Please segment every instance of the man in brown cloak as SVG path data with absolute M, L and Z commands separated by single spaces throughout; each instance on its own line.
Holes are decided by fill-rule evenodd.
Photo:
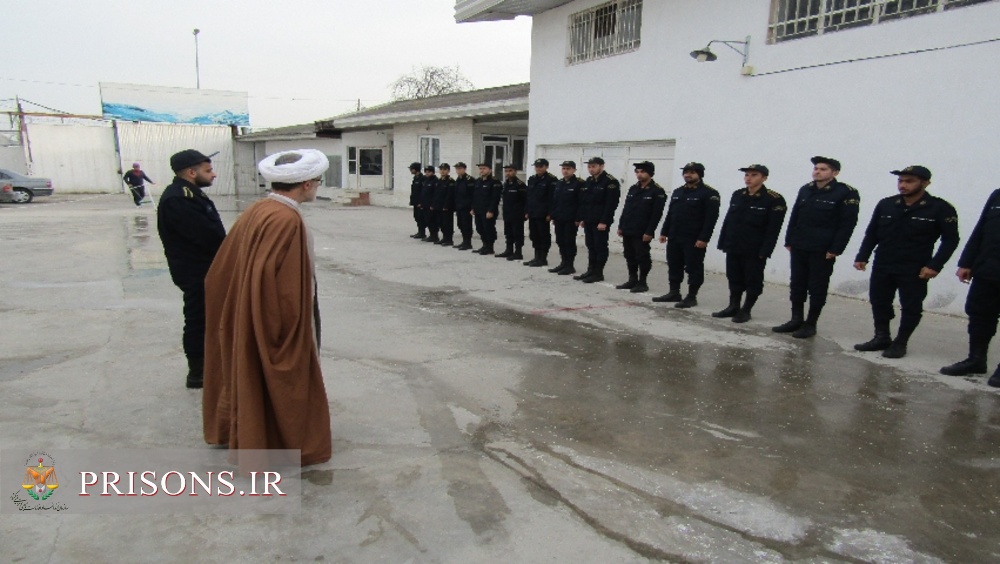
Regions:
M 329 166 L 327 157 L 315 149 L 281 152 L 266 158 L 257 166 L 264 178 L 271 182 L 272 193 L 251 206 L 238 218 L 214 260 L 205 281 L 207 311 L 203 411 L 204 435 L 208 444 L 228 444 L 230 449 L 300 449 L 302 466 L 329 461 L 332 449 L 329 407 L 319 361 L 319 323 L 311 239 L 298 205 L 315 199 L 323 174 Z

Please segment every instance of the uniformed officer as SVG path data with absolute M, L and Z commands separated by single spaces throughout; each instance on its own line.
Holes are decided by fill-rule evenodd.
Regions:
M 411 238 L 422 239 L 427 237 L 423 211 L 420 205 L 421 195 L 421 191 L 423 183 L 423 177 L 421 173 L 421 164 L 414 162 L 409 166 L 409 170 L 412 175 L 411 190 L 409 200 L 409 205 L 413 207 L 413 211 L 414 219 L 418 229 L 416 233 L 410 236 Z
M 897 183 L 899 195 L 885 198 L 878 202 L 855 260 L 855 269 L 864 272 L 874 249 L 875 259 L 871 274 L 869 294 L 876 335 L 870 340 L 853 346 L 858 351 L 883 351 L 882 356 L 888 358 L 900 358 L 906 355 L 908 341 L 922 318 L 922 303 L 926 296 L 929 280 L 937 276 L 957 248 L 959 241 L 957 212 L 951 204 L 926 192 L 926 188 L 931 184 L 931 171 L 924 166 L 915 165 L 890 172 L 898 177 Z M 902 317 L 896 338 L 891 339 L 890 322 L 894 317 L 893 302 L 898 289 Z M 941 242 L 936 253 L 933 248 L 939 237 Z
M 438 222 L 441 232 L 441 240 L 438 244 L 442 246 L 452 246 L 454 242 L 455 181 L 450 175 L 451 166 L 447 163 L 443 163 L 438 166 L 439 176 L 436 184 L 433 205 L 438 216 Z
M 668 203 L 669 207 L 660 233 L 659 242 L 667 244 L 666 255 L 670 292 L 651 300 L 655 302 L 675 302 L 675 308 L 688 308 L 697 306 L 697 294 L 704 281 L 704 262 L 707 249 L 719 216 L 721 198 L 716 190 L 703 182 L 705 167 L 701 163 L 691 162 L 681 168 L 685 184 L 673 190 Z M 688 294 L 682 298 L 680 290 L 686 270 L 688 277 Z
M 455 166 L 456 175 L 454 188 L 455 200 L 455 210 L 458 229 L 462 237 L 462 243 L 453 247 L 463 251 L 472 249 L 471 239 L 473 232 L 472 202 L 475 179 L 466 173 L 467 165 L 463 162 L 458 162 Z
M 423 168 L 423 172 L 420 203 L 421 207 L 423 211 L 425 224 L 427 228 L 428 235 L 420 240 L 427 242 L 434 243 L 440 242 L 439 233 L 439 210 L 435 209 L 434 204 L 435 194 L 438 182 L 435 174 L 435 170 L 433 166 L 428 165 Z
M 781 195 L 765 186 L 770 171 L 765 165 L 754 164 L 738 170 L 743 171 L 746 188 L 735 191 L 731 197 L 730 206 L 725 217 L 719 239 L 718 248 L 726 253 L 726 272 L 730 293 L 729 306 L 711 315 L 720 318 L 731 317 L 734 323 L 744 323 L 750 320 L 752 309 L 763 290 L 764 268 L 776 245 L 786 212 L 785 200 Z M 741 307 L 741 300 L 745 291 L 746 298 Z
M 554 226 L 556 243 L 561 257 L 560 264 L 548 271 L 561 275 L 570 275 L 576 272 L 574 264 L 577 251 L 576 238 L 579 224 L 578 217 L 578 205 L 579 195 L 587 183 L 576 175 L 576 162 L 568 160 L 561 163 L 561 178 L 554 188 L 550 213 Z
M 482 240 L 482 247 L 474 252 L 481 255 L 489 255 L 494 254 L 494 245 L 497 238 L 496 224 L 500 200 L 502 196 L 503 187 L 501 182 L 492 175 L 492 165 L 481 162 L 478 166 L 480 176 L 476 181 L 473 193 L 473 203 L 472 212 L 474 216 L 476 230 Z
M 586 246 L 588 250 L 588 266 L 587 271 L 573 278 L 586 283 L 593 283 L 605 280 L 603 273 L 609 254 L 609 239 L 610 231 L 620 199 L 621 190 L 619 181 L 604 170 L 605 162 L 601 157 L 593 157 L 588 162 L 588 170 L 590 174 L 579 196 L 578 219 L 584 229 Z
M 648 291 L 647 277 L 652 265 L 650 250 L 650 246 L 663 213 L 667 198 L 665 190 L 651 178 L 655 173 L 655 165 L 647 160 L 634 164 L 635 174 L 638 182 L 629 188 L 625 199 L 617 233 L 623 240 L 623 249 L 628 271 L 628 281 L 615 287 L 619 289 L 626 289 L 633 293 L 642 293 Z
M 539 267 L 548 265 L 547 257 L 551 246 L 552 239 L 550 226 L 552 198 L 554 190 L 558 180 L 554 175 L 548 172 L 549 163 L 547 159 L 541 158 L 534 161 L 535 174 L 529 177 L 527 183 L 527 201 L 525 210 L 529 229 L 529 238 L 532 243 L 534 254 L 533 260 L 523 263 L 527 266 Z
M 830 278 L 832 274 L 836 257 L 843 253 L 857 224 L 860 198 L 856 189 L 836 179 L 842 167 L 838 160 L 817 155 L 811 159 L 813 166 L 812 181 L 800 188 L 792 208 L 784 246 L 790 253 L 791 271 L 790 286 L 791 320 L 771 329 L 776 333 L 791 333 L 794 338 L 808 338 L 816 335 L 816 325 L 826 302 Z M 809 301 L 808 316 L 804 317 L 804 305 L 808 295 Z
M 497 258 L 505 258 L 510 261 L 523 259 L 522 250 L 524 242 L 524 231 L 525 213 L 527 198 L 527 188 L 524 182 L 517 177 L 517 166 L 508 163 L 504 168 L 504 177 L 502 197 L 505 243 L 505 251 L 496 255 Z
M 189 369 L 186 384 L 188 388 L 201 388 L 203 384 L 205 328 L 205 300 L 204 279 L 226 234 L 217 209 L 202 189 L 210 186 L 216 177 L 210 157 L 190 148 L 170 156 L 170 165 L 175 174 L 173 181 L 161 194 L 157 211 L 157 227 L 173 282 L 183 293 L 184 326 L 182 343 Z
M 964 309 L 969 317 L 968 329 L 969 337 L 969 355 L 967 359 L 942 368 L 941 374 L 960 376 L 971 374 L 985 374 L 987 370 L 987 354 L 990 342 L 995 334 L 1000 316 L 1000 188 L 990 195 L 977 224 L 959 259 L 957 275 L 960 281 L 971 284 Z M 986 383 L 993 387 L 1000 387 L 1000 364 Z

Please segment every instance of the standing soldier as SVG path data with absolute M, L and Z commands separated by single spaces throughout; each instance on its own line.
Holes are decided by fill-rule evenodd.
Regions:
M 929 280 L 937 276 L 957 248 L 959 241 L 957 212 L 951 204 L 926 192 L 926 188 L 931 184 L 931 171 L 925 167 L 916 165 L 890 172 L 898 177 L 897 184 L 899 195 L 885 198 L 878 202 L 853 265 L 860 271 L 864 271 L 874 249 L 875 261 L 871 275 L 869 294 L 875 330 L 872 340 L 853 346 L 858 351 L 883 351 L 882 356 L 886 358 L 901 358 L 906 355 L 908 340 L 918 325 L 922 316 L 922 303 L 926 296 Z M 891 339 L 890 322 L 894 317 L 893 303 L 897 290 L 899 294 L 901 319 L 896 339 Z M 940 237 L 941 242 L 935 255 L 934 245 Z
M 216 176 L 209 157 L 195 150 L 188 149 L 170 156 L 170 165 L 175 174 L 173 181 L 161 194 L 157 211 L 157 228 L 163 247 L 172 281 L 183 292 L 183 311 L 184 321 L 182 342 L 189 369 L 186 381 L 187 388 L 203 388 L 206 305 L 204 281 L 216 254 L 226 235 L 224 227 L 216 207 L 202 189 L 211 186 Z
M 794 338 L 808 338 L 816 335 L 816 323 L 825 304 L 836 257 L 843 253 L 857 224 L 860 198 L 856 189 L 836 180 L 842 166 L 838 160 L 816 155 L 811 160 L 813 165 L 812 182 L 801 187 L 792 208 L 785 240 L 785 248 L 790 252 L 791 270 L 790 286 L 791 320 L 771 329 L 776 333 L 792 333 Z M 808 294 L 809 301 L 808 316 L 804 318 L 804 305 Z
M 495 256 L 499 258 L 505 258 L 510 261 L 523 259 L 522 250 L 524 239 L 525 208 L 527 197 L 527 186 L 516 175 L 517 167 L 512 164 L 504 165 L 504 177 L 502 197 L 503 208 L 505 243 L 505 251 Z
M 634 164 L 637 183 L 628 189 L 617 233 L 623 240 L 623 249 L 629 276 L 628 281 L 615 287 L 619 289 L 627 289 L 634 293 L 648 292 L 647 277 L 652 265 L 650 247 L 666 203 L 666 191 L 651 179 L 656 170 L 653 163 L 645 161 Z
M 604 170 L 605 162 L 601 157 L 594 157 L 587 161 L 590 175 L 579 197 L 578 218 L 584 229 L 586 246 L 588 250 L 588 268 L 583 274 L 573 277 L 585 283 L 594 283 L 604 280 L 603 271 L 609 256 L 609 234 L 620 199 L 620 185 L 618 180 Z
M 744 173 L 745 188 L 734 192 L 721 231 L 718 246 L 726 255 L 726 272 L 730 293 L 729 305 L 725 309 L 712 313 L 713 317 L 722 318 L 731 317 L 734 323 L 744 323 L 750 320 L 752 309 L 763 290 L 764 268 L 776 245 L 786 212 L 785 200 L 781 195 L 765 186 L 769 171 L 765 165 L 753 164 L 748 167 L 738 169 Z M 745 291 L 746 298 L 741 307 L 741 300 Z
M 456 176 L 454 188 L 455 200 L 455 209 L 457 224 L 462 237 L 462 243 L 453 247 L 463 251 L 472 249 L 473 218 L 472 213 L 473 191 L 476 180 L 466 173 L 467 166 L 463 161 L 455 164 Z
M 420 203 L 424 214 L 424 220 L 429 234 L 421 240 L 426 242 L 437 243 L 440 241 L 439 236 L 439 215 L 434 206 L 435 194 L 438 182 L 435 174 L 435 170 L 433 166 L 428 165 L 423 168 L 424 174 L 422 178 L 422 182 Z
M 441 240 L 438 244 L 442 246 L 452 246 L 454 242 L 454 232 L 455 180 L 450 177 L 450 164 L 443 163 L 438 166 L 440 176 L 437 181 L 434 198 L 434 207 L 438 216 L 438 223 L 442 234 Z
M 574 263 L 577 252 L 576 236 L 579 224 L 578 219 L 578 196 L 586 185 L 585 181 L 576 175 L 576 163 L 572 161 L 564 161 L 561 165 L 562 178 L 557 183 L 554 189 L 550 214 L 554 224 L 556 243 L 558 247 L 561 259 L 560 264 L 548 271 L 561 275 L 568 275 L 576 273 Z
M 482 247 L 474 252 L 481 255 L 489 255 L 494 254 L 494 245 L 497 238 L 496 222 L 503 189 L 502 183 L 492 175 L 492 165 L 481 162 L 478 166 L 480 177 L 476 181 L 473 193 L 473 206 L 472 211 L 474 215 L 476 231 L 480 236 L 482 243 Z
M 704 262 L 707 248 L 719 216 L 720 196 L 716 190 L 703 182 L 705 167 L 701 163 L 690 162 L 681 169 L 685 184 L 672 192 L 667 213 L 660 233 L 659 242 L 667 244 L 666 257 L 668 268 L 669 293 L 652 299 L 653 302 L 677 302 L 673 307 L 686 308 L 697 306 L 697 294 L 704 281 Z M 682 300 L 680 288 L 686 270 L 688 277 L 688 293 Z
M 547 258 L 551 245 L 551 233 L 550 228 L 552 195 L 558 180 L 554 175 L 548 172 L 549 161 L 541 157 L 534 162 L 535 174 L 528 178 L 527 189 L 526 219 L 528 219 L 529 235 L 534 251 L 533 259 L 524 263 L 526 266 L 539 267 L 548 265 Z
M 423 178 L 420 171 L 421 167 L 420 163 L 413 162 L 409 167 L 409 170 L 412 175 L 411 186 L 411 191 L 409 199 L 409 205 L 413 207 L 414 218 L 418 229 L 416 233 L 410 236 L 411 238 L 422 239 L 426 237 L 426 228 L 423 211 L 420 206 L 422 185 L 423 185 Z
M 969 319 L 968 329 L 969 337 L 969 358 L 941 369 L 942 374 L 960 376 L 971 374 L 984 374 L 987 370 L 987 354 L 990 342 L 995 334 L 1000 316 L 1000 188 L 991 194 L 960 258 L 957 274 L 960 281 L 971 284 L 966 300 L 965 309 Z M 1000 387 L 1000 364 L 986 383 L 993 387 Z

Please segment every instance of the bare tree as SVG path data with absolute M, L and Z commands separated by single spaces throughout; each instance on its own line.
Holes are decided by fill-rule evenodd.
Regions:
M 422 66 L 408 74 L 401 76 L 390 85 L 392 101 L 420 99 L 438 95 L 467 91 L 474 87 L 471 81 L 462 74 L 457 66 L 453 67 Z

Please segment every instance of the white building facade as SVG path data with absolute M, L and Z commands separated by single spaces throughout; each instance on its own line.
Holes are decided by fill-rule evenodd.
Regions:
M 634 181 L 630 164 L 647 159 L 658 164 L 656 181 L 668 188 L 681 184 L 679 167 L 692 160 L 706 164 L 706 181 L 727 197 L 742 185 L 741 167 L 760 162 L 772 170 L 767 185 L 790 198 L 811 178 L 810 156 L 823 155 L 838 158 L 844 165 L 839 179 L 857 187 L 862 199 L 860 222 L 848 250 L 838 262 L 830 289 L 841 294 L 865 296 L 868 276 L 850 267 L 877 200 L 895 194 L 895 178 L 888 171 L 914 164 L 926 165 L 935 173 L 930 191 L 958 207 L 963 239 L 971 232 L 988 194 L 1000 184 L 993 172 L 1000 131 L 1000 114 L 994 105 L 1000 86 L 1000 0 L 693 0 L 538 0 L 460 0 L 456 5 L 456 20 L 483 21 L 526 15 L 533 17 L 529 135 L 529 153 L 556 159 L 601 155 L 626 186 Z M 933 284 L 926 305 L 930 309 L 961 313 L 966 292 L 953 276 L 958 254 Z M 788 256 L 779 248 L 767 268 L 767 280 L 788 283 Z M 710 47 L 719 60 L 700 64 L 690 54 L 716 39 Z M 718 271 L 724 270 L 724 255 L 710 251 L 706 264 Z

